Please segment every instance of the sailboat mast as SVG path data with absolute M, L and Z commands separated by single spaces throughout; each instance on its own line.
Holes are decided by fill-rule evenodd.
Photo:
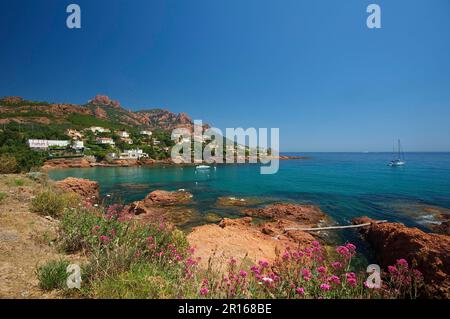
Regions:
M 398 139 L 398 159 L 401 159 L 400 149 L 401 147 L 400 143 L 400 139 Z

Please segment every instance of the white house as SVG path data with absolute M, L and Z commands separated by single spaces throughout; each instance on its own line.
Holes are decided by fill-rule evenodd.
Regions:
M 97 138 L 96 141 L 97 144 L 108 145 L 115 145 L 115 144 L 112 138 Z
M 147 130 L 144 130 L 140 131 L 140 134 L 143 135 L 151 136 L 152 134 L 152 132 Z
M 124 131 L 117 131 L 116 134 L 121 137 L 124 138 L 129 138 L 130 136 L 128 132 Z
M 84 143 L 83 141 L 75 140 L 74 140 L 72 144 L 72 148 L 76 150 L 84 149 Z
M 107 133 L 111 132 L 110 129 L 108 129 L 106 128 L 93 126 L 87 129 L 93 132 L 94 133 L 98 133 L 96 132 L 103 133 Z
M 122 141 L 130 145 L 133 144 L 133 140 L 130 138 L 128 138 L 122 137 L 121 140 Z
M 53 140 L 33 139 L 29 139 L 28 141 L 28 145 L 31 149 L 44 150 L 45 150 L 51 147 L 66 148 L 70 143 L 70 141 L 66 140 Z
M 108 156 L 114 159 L 135 159 L 148 158 L 149 156 L 140 149 L 134 149 L 132 150 L 126 150 L 123 152 L 119 154 L 115 153 L 112 153 L 108 154 Z

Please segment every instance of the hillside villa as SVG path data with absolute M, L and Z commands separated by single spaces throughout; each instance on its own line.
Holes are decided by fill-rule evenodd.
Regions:
M 121 137 L 121 141 L 122 141 L 130 145 L 133 144 L 133 140 L 131 138 L 125 137 Z
M 147 158 L 149 157 L 147 153 L 144 153 L 141 149 L 137 148 L 138 149 L 126 150 L 121 153 L 109 153 L 108 156 L 109 158 L 114 159 L 136 159 Z
M 54 140 L 34 139 L 29 139 L 27 142 L 30 149 L 37 150 L 47 150 L 50 148 L 62 149 L 66 149 L 69 145 L 70 147 L 76 150 L 80 150 L 84 148 L 84 142 L 82 141 L 73 141 L 72 146 L 70 141 L 68 140 Z
M 90 127 L 86 130 L 89 130 L 94 133 L 110 133 L 111 131 L 111 130 L 106 128 L 95 126 L 91 126 L 93 127 Z
M 117 131 L 116 133 L 119 137 L 124 138 L 129 138 L 130 136 L 130 134 L 128 132 L 124 131 Z
M 144 130 L 140 131 L 140 134 L 143 135 L 151 136 L 152 134 L 152 132 L 147 130 Z
M 105 145 L 115 145 L 115 143 L 113 139 L 112 138 L 104 137 L 100 137 L 96 138 L 96 140 L 97 145 L 98 144 Z

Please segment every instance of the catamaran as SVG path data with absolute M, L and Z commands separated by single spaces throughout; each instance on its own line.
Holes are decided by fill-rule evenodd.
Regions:
M 404 154 L 401 145 L 400 138 L 398 141 L 397 159 L 391 160 L 389 164 L 388 165 L 392 167 L 396 167 L 405 165 L 406 163 L 404 159 Z M 395 154 L 395 147 L 394 145 L 393 153 Z

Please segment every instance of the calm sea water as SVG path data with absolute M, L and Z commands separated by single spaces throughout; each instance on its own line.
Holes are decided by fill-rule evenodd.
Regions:
M 280 171 L 274 175 L 259 175 L 259 166 L 254 164 L 220 165 L 215 169 L 204 172 L 195 171 L 194 167 L 177 167 L 173 166 L 157 167 L 66 169 L 51 170 L 50 175 L 52 179 L 59 180 L 69 176 L 86 178 L 100 182 L 102 195 L 111 194 L 128 202 L 142 199 L 150 192 L 156 189 L 176 190 L 182 188 L 193 193 L 195 201 L 191 206 L 198 211 L 198 215 L 182 226 L 187 227 L 204 223 L 204 215 L 211 212 L 224 216 L 239 216 L 238 210 L 220 208 L 215 205 L 218 197 L 223 196 L 246 197 L 258 197 L 266 202 L 285 201 L 318 205 L 339 224 L 349 224 L 352 218 L 365 215 L 375 218 L 397 221 L 426 230 L 425 223 L 431 219 L 429 206 L 450 209 L 450 153 L 406 153 L 407 166 L 395 168 L 386 166 L 393 154 L 384 153 L 302 153 L 312 158 L 305 160 L 292 160 L 280 161 Z M 350 232 L 343 232 L 344 237 L 348 238 L 354 235 Z

